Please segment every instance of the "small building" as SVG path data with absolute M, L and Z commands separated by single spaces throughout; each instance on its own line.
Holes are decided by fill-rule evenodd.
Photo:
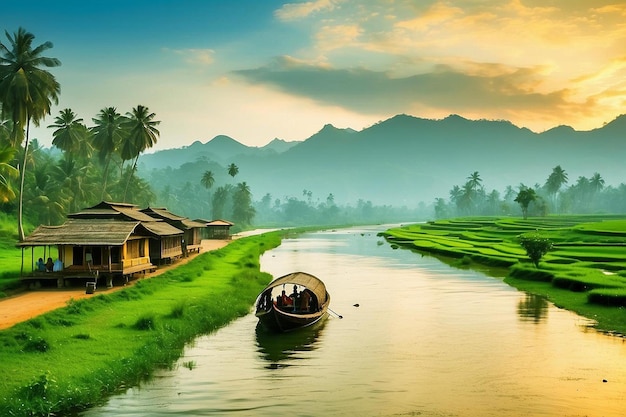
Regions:
M 183 231 L 184 232 L 183 253 L 195 251 L 199 253 L 201 248 L 201 243 L 203 236 L 203 230 L 207 227 L 205 223 L 198 222 L 172 213 L 165 208 L 157 208 L 149 207 L 139 211 L 154 218 L 159 219 Z
M 142 273 L 156 269 L 149 258 L 149 240 L 154 234 L 138 221 L 123 221 L 107 219 L 70 219 L 61 226 L 40 226 L 17 245 L 22 248 L 22 258 L 24 258 L 24 249 L 31 247 L 31 271 L 27 272 L 22 269 L 22 277 L 30 280 L 56 279 L 59 287 L 64 286 L 66 279 L 79 278 L 96 281 L 100 278 L 106 278 L 108 286 L 112 286 L 112 280 L 116 275 L 127 279 L 138 273 Z M 50 270 L 37 265 L 34 258 L 34 247 L 56 246 L 59 256 L 55 266 Z
M 137 205 L 128 203 L 122 203 L 101 201 L 102 202 L 92 207 L 86 208 L 76 213 L 69 214 L 68 218 L 95 219 L 100 219 L 104 218 L 125 221 L 140 221 L 145 228 L 150 232 L 152 238 L 149 243 L 150 249 L 149 251 L 152 262 L 156 264 L 161 264 L 182 256 L 184 253 L 183 243 L 186 238 L 184 229 L 175 226 L 159 217 L 152 216 L 139 209 Z
M 205 228 L 206 233 L 205 237 L 208 239 L 220 239 L 225 240 L 231 238 L 230 229 L 234 224 L 230 222 L 225 220 L 217 219 L 218 220 L 207 221 Z

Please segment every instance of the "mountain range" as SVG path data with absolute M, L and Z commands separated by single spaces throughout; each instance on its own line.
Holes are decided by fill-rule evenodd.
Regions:
M 164 181 L 165 172 L 185 171 L 185 180 L 198 183 L 206 169 L 214 172 L 217 187 L 226 182 L 247 182 L 256 201 L 268 193 L 274 198 L 294 197 L 302 198 L 304 190 L 310 191 L 315 198 L 324 201 L 331 192 L 338 204 L 355 204 L 359 199 L 381 205 L 414 207 L 421 202 L 428 204 L 438 197 L 447 198 L 453 185 L 462 186 L 471 173 L 478 171 L 486 189 L 503 192 L 506 186 L 544 184 L 555 166 L 560 165 L 568 175 L 571 184 L 580 176 L 590 177 L 596 172 L 600 173 L 608 185 L 616 186 L 626 181 L 626 115 L 620 116 L 600 128 L 587 131 L 577 131 L 568 126 L 559 126 L 538 134 L 503 120 L 469 120 L 457 115 L 451 115 L 443 119 L 427 119 L 401 114 L 359 131 L 326 125 L 318 132 L 302 142 L 287 142 L 276 138 L 264 147 L 249 147 L 227 136 L 219 135 L 205 143 L 197 141 L 188 146 L 141 155 L 138 173 L 150 181 Z M 227 176 L 226 168 L 231 162 L 238 166 L 239 174 L 233 179 Z

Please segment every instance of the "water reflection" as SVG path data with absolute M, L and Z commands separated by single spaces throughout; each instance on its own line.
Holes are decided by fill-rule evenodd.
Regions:
M 304 329 L 304 332 L 269 336 L 256 329 L 258 320 L 252 313 L 209 335 L 200 338 L 187 348 L 179 363 L 194 361 L 193 371 L 183 366 L 157 372 L 153 380 L 80 415 L 87 417 L 117 417 L 234 416 L 273 417 L 290 415 L 305 416 L 461 416 L 465 417 L 572 416 L 623 416 L 626 408 L 626 341 L 580 330 L 587 321 L 540 298 L 526 295 L 483 273 L 451 267 L 435 259 L 381 245 L 372 229 L 350 229 L 300 235 L 262 256 L 261 269 L 277 277 L 299 269 L 323 278 L 333 297 L 332 309 L 344 317 L 330 316 L 317 328 Z
M 291 359 L 297 359 L 300 353 L 314 351 L 321 343 L 321 336 L 327 319 L 322 319 L 313 326 L 307 327 L 290 332 L 278 334 L 267 330 L 259 324 L 255 328 L 257 348 L 261 358 L 270 363 L 266 368 L 273 369 L 289 366 L 286 362 Z
M 522 321 L 528 322 L 531 321 L 535 323 L 539 323 L 543 321 L 547 318 L 548 310 L 548 302 L 544 297 L 537 295 L 525 293 L 518 303 L 517 310 L 518 315 Z

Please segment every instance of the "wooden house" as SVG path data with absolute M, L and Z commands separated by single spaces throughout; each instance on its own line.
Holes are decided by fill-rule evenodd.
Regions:
M 126 203 L 106 202 L 104 201 L 94 206 L 84 209 L 79 212 L 68 215 L 69 218 L 94 219 L 100 219 L 104 218 L 121 220 L 122 221 L 140 221 L 145 228 L 150 231 L 152 238 L 149 242 L 149 252 L 152 262 L 156 264 L 161 264 L 182 256 L 184 253 L 183 243 L 186 238 L 184 229 L 178 228 L 170 223 L 165 221 L 161 218 L 152 216 L 139 209 L 137 205 Z
M 66 222 L 59 226 L 41 226 L 17 245 L 22 247 L 22 256 L 24 260 L 24 249 L 31 247 L 31 271 L 26 273 L 22 267 L 22 278 L 34 282 L 47 279 L 57 279 L 57 286 L 63 286 L 69 278 L 80 278 L 96 281 L 100 278 L 106 279 L 107 286 L 112 286 L 113 278 L 119 276 L 127 280 L 136 274 L 154 270 L 156 264 L 182 255 L 182 241 L 184 232 L 159 219 L 154 218 L 141 212 L 133 204 L 102 202 L 97 205 L 69 215 Z M 58 259 L 49 269 L 35 263 L 35 247 L 52 247 L 57 246 Z
M 231 239 L 230 229 L 234 224 L 225 220 L 218 219 L 216 220 L 208 221 L 206 224 L 206 239 Z
M 203 229 L 207 226 L 203 223 L 194 221 L 188 218 L 176 215 L 170 212 L 165 208 L 159 208 L 149 207 L 141 210 L 141 212 L 150 216 L 159 219 L 183 231 L 184 233 L 183 252 L 200 252 L 203 235 Z
M 143 273 L 155 269 L 149 258 L 149 241 L 151 233 L 137 221 L 122 221 L 106 219 L 71 219 L 59 226 L 40 226 L 31 234 L 18 244 L 22 249 L 31 248 L 32 255 L 31 273 L 22 271 L 22 277 L 30 280 L 56 279 L 59 287 L 63 287 L 67 278 L 80 278 L 96 281 L 100 278 L 106 279 L 107 285 L 111 286 L 114 275 L 128 278 L 139 272 Z M 56 246 L 59 255 L 54 268 L 42 268 L 35 263 L 34 248 L 43 246 Z

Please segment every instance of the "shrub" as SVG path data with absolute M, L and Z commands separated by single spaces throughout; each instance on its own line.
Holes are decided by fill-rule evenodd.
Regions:
M 23 347 L 23 352 L 44 352 L 48 351 L 50 347 L 47 341 L 42 338 L 39 337 L 35 338 L 29 338 L 26 342 Z
M 138 330 L 154 330 L 156 321 L 154 315 L 150 314 L 146 315 L 144 315 L 138 318 L 133 327 Z

